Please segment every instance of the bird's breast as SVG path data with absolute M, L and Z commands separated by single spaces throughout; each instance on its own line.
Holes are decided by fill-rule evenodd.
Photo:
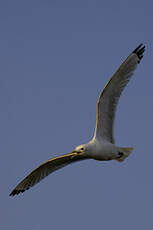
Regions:
M 109 143 L 108 144 L 106 143 L 107 144 L 103 143 L 96 143 L 91 155 L 93 156 L 90 156 L 94 159 L 103 161 L 107 160 L 111 160 L 114 159 L 114 154 L 116 149 L 114 145 Z

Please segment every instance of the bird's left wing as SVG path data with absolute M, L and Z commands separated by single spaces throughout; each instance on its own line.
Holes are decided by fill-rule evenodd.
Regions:
M 113 143 L 114 143 L 114 122 L 116 109 L 118 101 L 123 90 L 129 81 L 135 70 L 138 64 L 142 58 L 145 47 L 140 44 L 129 56 L 122 64 L 106 85 L 103 90 L 99 98 L 97 105 L 96 123 L 95 134 L 95 138 Z
M 18 194 L 22 192 L 22 193 L 26 190 L 27 190 L 31 187 L 40 182 L 40 180 L 41 180 L 53 172 L 69 164 L 82 160 L 87 159 L 87 157 L 85 156 L 74 153 L 69 153 L 71 154 L 64 155 L 54 158 L 51 159 L 41 165 L 30 173 L 26 178 L 22 180 L 10 194 L 10 196 L 13 196 Z

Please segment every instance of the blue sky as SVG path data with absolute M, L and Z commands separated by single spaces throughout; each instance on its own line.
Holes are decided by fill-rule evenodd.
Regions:
M 0 224 L 3 230 L 8 229 L 49 229 L 100 229 L 110 230 L 115 229 L 122 230 L 137 229 L 141 230 L 153 228 L 152 216 L 153 210 L 153 183 L 152 179 L 153 171 L 152 135 L 153 123 L 153 92 L 152 88 L 153 80 L 153 73 L 152 68 L 153 54 L 152 50 L 153 32 L 152 28 L 153 16 L 152 11 L 153 5 L 152 1 L 141 1 L 135 0 L 131 1 L 69 0 L 43 0 L 11 1 L 1 0 L 0 5 L 0 101 L 0 140 L 1 162 L 0 171 L 1 187 Z M 10 198 L 9 193 L 27 174 L 41 163 L 52 157 L 69 152 L 78 144 L 85 143 L 92 137 L 94 131 L 97 99 L 104 86 L 122 62 L 142 41 L 147 47 L 142 61 L 122 96 L 118 107 L 115 126 L 116 144 L 120 146 L 134 146 L 133 154 L 124 163 L 112 162 L 85 161 L 71 165 L 56 172 L 22 195 Z

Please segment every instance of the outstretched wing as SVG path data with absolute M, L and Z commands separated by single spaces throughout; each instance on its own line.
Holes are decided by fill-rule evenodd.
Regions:
M 114 122 L 116 109 L 118 101 L 123 90 L 129 81 L 141 59 L 142 59 L 145 48 L 141 43 L 129 56 L 122 64 L 119 68 L 106 85 L 103 90 L 98 100 L 97 107 L 96 122 L 95 135 L 94 137 L 98 139 L 107 141 L 113 143 L 114 143 Z
M 69 164 L 82 160 L 86 159 L 88 158 L 82 155 L 76 155 L 75 153 L 71 153 L 69 154 L 60 156 L 49 160 L 41 165 L 33 171 L 23 180 L 22 180 L 10 194 L 10 196 L 13 196 L 25 191 L 26 190 L 27 190 L 31 187 L 40 182 L 40 180 L 41 180 L 53 172 Z

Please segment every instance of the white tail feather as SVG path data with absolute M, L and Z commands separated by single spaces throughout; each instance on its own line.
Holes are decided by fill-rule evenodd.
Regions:
M 132 151 L 133 149 L 133 147 L 121 147 L 123 148 L 119 148 L 119 150 L 122 154 L 123 152 L 123 156 L 119 157 L 121 158 L 115 159 L 120 162 L 124 161 L 124 159 L 128 157 Z

